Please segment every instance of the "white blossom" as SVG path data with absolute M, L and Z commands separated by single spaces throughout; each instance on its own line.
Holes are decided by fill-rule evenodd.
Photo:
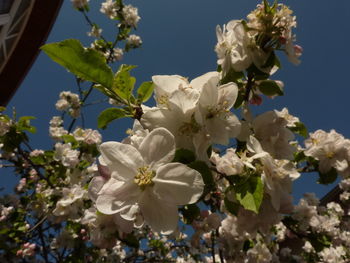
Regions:
M 126 220 L 136 220 L 138 213 L 140 213 L 146 223 L 150 225 L 154 231 L 169 233 L 174 231 L 177 226 L 178 218 L 177 205 L 182 205 L 196 202 L 202 193 L 204 185 L 200 174 L 184 165 L 179 163 L 168 163 L 173 159 L 175 151 L 175 144 L 173 135 L 163 128 L 159 128 L 154 130 L 147 135 L 138 149 L 128 144 L 124 144 L 116 142 L 109 142 L 101 144 L 100 149 L 102 155 L 100 159 L 101 164 L 107 166 L 111 173 L 111 177 L 103 186 L 98 195 L 96 202 L 97 209 L 102 213 L 111 215 L 118 213 Z
M 120 8 L 117 3 L 116 1 L 112 0 L 107 0 L 101 4 L 100 12 L 104 14 L 111 19 L 115 19 L 117 16 L 117 12 Z
M 122 14 L 125 22 L 127 26 L 137 27 L 137 24 L 140 19 L 140 16 L 138 16 L 138 9 L 135 7 L 131 5 L 125 5 L 122 10 Z

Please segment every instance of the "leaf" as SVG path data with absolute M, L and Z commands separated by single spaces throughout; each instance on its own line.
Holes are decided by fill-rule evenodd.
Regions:
M 223 85 L 230 82 L 237 82 L 237 80 L 244 78 L 244 73 L 242 72 L 237 72 L 233 69 L 231 68 L 228 73 L 224 76 L 220 82 L 221 85 Z
M 136 80 L 135 78 L 130 75 L 130 71 L 137 66 L 131 65 L 123 65 L 125 64 L 121 65 L 117 73 L 115 74 L 113 82 L 113 91 L 120 97 L 130 102 L 130 98 L 132 94 Z
M 252 212 L 258 213 L 261 204 L 263 199 L 263 184 L 261 178 L 257 176 L 251 176 L 245 183 L 240 185 L 236 186 L 235 187 L 236 198 L 243 207 L 247 210 L 254 211 Z
M 229 212 L 234 215 L 237 215 L 238 214 L 239 204 L 236 203 L 231 201 L 226 197 L 224 199 L 224 203 L 227 210 Z
M 211 170 L 210 169 L 206 163 L 202 161 L 196 161 L 189 164 L 187 165 L 191 168 L 199 172 L 202 176 L 202 178 L 204 182 L 207 189 L 209 189 L 213 188 L 214 184 L 214 182 Z
M 186 149 L 181 148 L 176 150 L 175 155 L 173 162 L 179 162 L 184 164 L 188 164 L 194 162 L 196 158 L 194 153 L 191 151 L 187 149 Z
M 284 95 L 283 90 L 283 88 L 278 85 L 276 81 L 270 80 L 264 80 L 262 81 L 261 81 L 258 87 L 259 89 L 264 95 L 269 96 L 274 96 L 278 95 L 280 96 Z
M 73 39 L 69 39 L 61 42 L 46 44 L 40 48 L 54 61 L 64 67 L 72 73 L 78 77 L 84 80 L 89 81 L 100 84 L 108 88 L 112 88 L 113 73 L 110 67 L 106 64 L 106 60 L 102 54 L 95 50 L 88 48 L 84 48 L 79 40 Z
M 142 104 L 142 102 L 146 102 L 151 96 L 153 92 L 154 87 L 153 82 L 143 82 L 140 86 L 137 91 L 137 98 Z
M 105 129 L 109 123 L 116 119 L 127 117 L 129 117 L 132 115 L 128 115 L 125 110 L 117 108 L 109 108 L 100 113 L 100 114 L 98 118 L 98 128 Z
M 295 133 L 302 136 L 302 137 L 306 138 L 308 136 L 308 132 L 306 127 L 302 122 L 298 122 L 294 124 L 296 126 L 288 128 Z
M 19 119 L 18 124 L 18 128 L 20 131 L 24 131 L 25 130 L 32 133 L 36 133 L 36 129 L 35 127 L 30 125 L 30 120 L 35 119 L 36 119 L 35 117 L 31 116 L 23 116 Z
M 336 181 L 338 175 L 336 169 L 332 167 L 327 173 L 323 173 L 319 172 L 319 176 L 318 183 L 326 185 L 330 184 Z
M 184 222 L 187 224 L 191 224 L 195 219 L 199 217 L 200 213 L 200 210 L 196 204 L 189 204 L 191 205 L 186 205 L 178 210 L 182 211 L 181 212 L 184 218 Z

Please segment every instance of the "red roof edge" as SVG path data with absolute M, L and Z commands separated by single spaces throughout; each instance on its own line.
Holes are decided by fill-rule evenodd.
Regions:
M 24 30 L 11 56 L 8 60 L 3 70 L 0 74 L 0 106 L 6 106 L 15 93 L 27 74 L 37 57 L 40 51 L 40 47 L 44 44 L 52 28 L 64 0 L 37 0 L 34 4 L 33 8 Z

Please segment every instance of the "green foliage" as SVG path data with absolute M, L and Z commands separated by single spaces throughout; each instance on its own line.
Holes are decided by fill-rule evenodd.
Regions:
M 120 98 L 125 99 L 128 103 L 133 96 L 132 95 L 132 91 L 133 91 L 136 80 L 135 78 L 130 75 L 130 71 L 136 67 L 137 66 L 131 65 L 123 65 L 125 64 L 121 65 L 118 71 L 115 75 L 113 81 L 113 90 Z
M 322 250 L 326 247 L 330 247 L 331 245 L 330 238 L 324 234 L 319 234 L 313 233 L 308 236 L 310 242 L 316 251 L 317 252 L 323 251 Z
M 294 127 L 290 127 L 289 129 L 295 133 L 305 138 L 309 137 L 308 136 L 308 131 L 305 125 L 301 122 L 297 122 Z
M 184 218 L 184 223 L 186 224 L 190 224 L 196 219 L 200 216 L 200 210 L 196 204 L 189 204 L 191 205 L 186 205 L 179 209 L 182 214 Z
M 100 84 L 107 88 L 111 88 L 113 80 L 113 73 L 110 67 L 106 64 L 106 60 L 102 54 L 95 50 L 88 48 L 83 47 L 79 40 L 73 39 L 69 39 L 60 42 L 47 44 L 40 48 L 54 61 L 67 69 L 78 77 L 84 80 L 89 81 Z
M 244 78 L 244 73 L 242 72 L 237 72 L 233 69 L 231 68 L 227 74 L 223 77 L 220 83 L 222 85 L 231 82 L 236 82 L 241 79 Z M 221 71 L 221 66 L 220 69 Z
M 153 92 L 154 87 L 153 82 L 143 82 L 140 86 L 137 91 L 137 99 L 140 103 L 145 102 L 150 98 Z
M 124 109 L 114 108 L 109 108 L 101 112 L 98 118 L 98 128 L 105 129 L 109 123 L 116 119 L 127 117 L 131 117 L 131 115 L 128 115 L 126 111 Z
M 175 155 L 173 162 L 179 162 L 185 164 L 189 164 L 195 161 L 196 158 L 194 153 L 191 151 L 187 149 L 186 149 L 181 148 L 176 150 Z
M 215 185 L 213 178 L 212 173 L 210 169 L 206 163 L 202 161 L 194 161 L 196 162 L 191 162 L 188 166 L 193 169 L 198 171 L 202 176 L 202 178 L 205 184 L 205 190 L 204 192 L 210 191 Z
M 261 204 L 263 199 L 263 184 L 260 176 L 250 176 L 248 180 L 247 180 L 242 184 L 240 184 L 234 187 L 236 199 L 246 210 L 254 211 L 252 212 L 258 213 Z
M 326 185 L 334 183 L 336 180 L 338 175 L 336 169 L 332 167 L 327 173 L 323 173 L 319 172 L 319 176 L 318 183 Z
M 31 116 L 23 116 L 18 120 L 17 127 L 19 131 L 27 131 L 32 133 L 36 133 L 36 129 L 35 127 L 30 125 L 30 120 L 35 119 L 36 119 L 35 117 Z
M 270 80 L 264 80 L 260 82 L 258 87 L 259 89 L 264 95 L 269 96 L 277 96 L 275 95 L 281 96 L 285 93 L 283 93 L 283 88 L 278 85 L 276 81 Z
M 239 207 L 239 204 L 236 202 L 231 201 L 227 196 L 225 196 L 224 201 L 225 206 L 228 212 L 234 215 L 237 215 Z M 232 191 L 229 191 L 229 195 L 231 192 Z

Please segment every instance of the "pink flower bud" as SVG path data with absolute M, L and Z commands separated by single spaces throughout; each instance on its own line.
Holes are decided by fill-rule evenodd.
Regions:
M 297 56 L 301 55 L 303 52 L 303 48 L 301 47 L 302 46 L 296 45 L 294 46 L 294 50 Z
M 258 95 L 254 94 L 253 98 L 249 101 L 251 103 L 249 104 L 256 105 L 261 105 L 262 103 L 262 97 Z
M 23 252 L 23 250 L 21 249 L 17 251 L 16 254 L 18 256 L 22 256 Z

